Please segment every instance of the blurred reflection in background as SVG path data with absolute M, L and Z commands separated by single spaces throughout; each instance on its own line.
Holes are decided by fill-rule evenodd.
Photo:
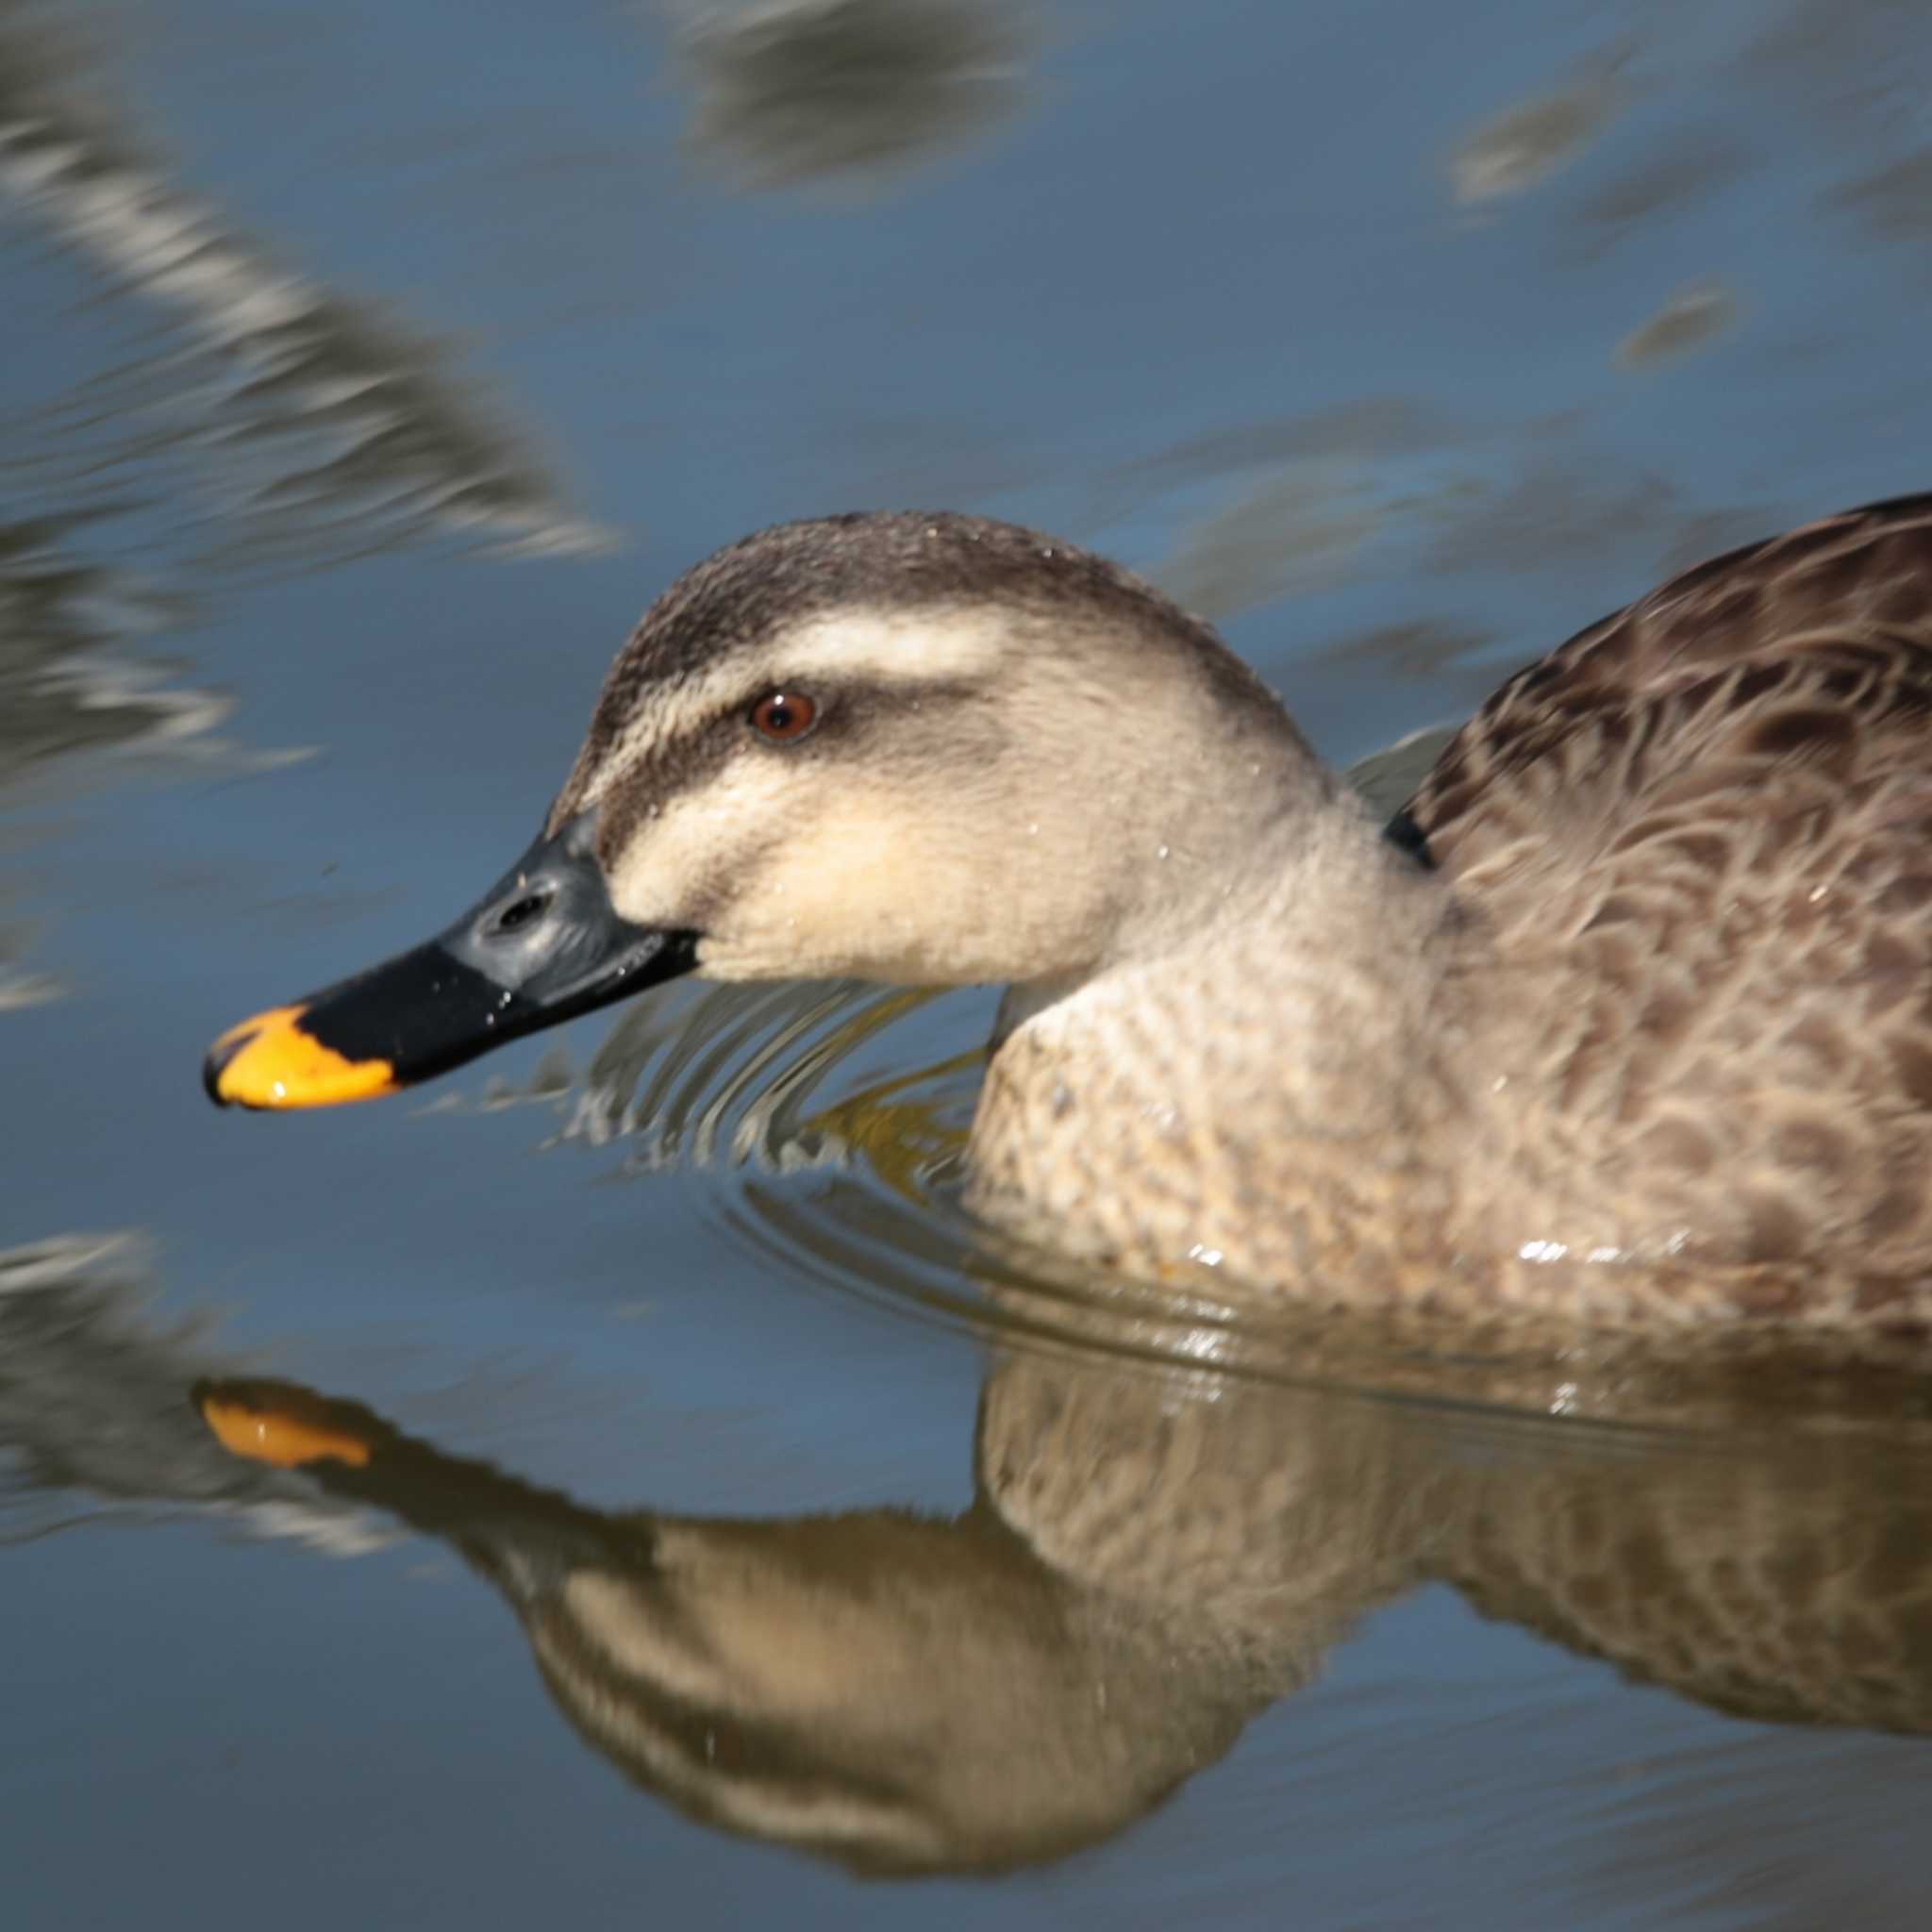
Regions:
M 828 179 L 865 185 L 885 182 L 909 163 L 982 136 L 1014 110 L 1023 96 L 1025 59 L 1034 41 L 1034 25 L 1021 0 L 658 0 L 691 92 L 689 140 L 700 159 L 747 188 L 771 188 Z

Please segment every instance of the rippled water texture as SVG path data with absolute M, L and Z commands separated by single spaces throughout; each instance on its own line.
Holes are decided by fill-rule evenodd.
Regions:
M 1928 485 L 1932 14 L 1870 0 L 1657 5 L 667 0 L 607 9 L 0 3 L 0 1924 L 1303 1924 L 1313 1927 L 1919 1926 L 1932 1911 L 1922 1847 L 1932 1696 L 1932 1413 L 1922 1375 L 1685 1360 L 1292 1318 L 1097 1279 L 976 1228 L 957 1195 L 992 996 L 679 984 L 380 1107 L 248 1121 L 208 1108 L 194 1069 L 220 1025 L 412 941 L 475 896 L 526 841 L 568 765 L 606 661 L 654 591 L 718 542 L 774 518 L 864 505 L 944 505 L 1027 521 L 1121 556 L 1212 617 L 1385 806 L 1501 674 L 1685 562 L 1814 513 Z

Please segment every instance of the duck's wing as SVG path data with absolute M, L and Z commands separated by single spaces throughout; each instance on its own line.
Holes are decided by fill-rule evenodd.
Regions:
M 1700 800 L 1711 824 L 1761 825 L 1779 802 L 1766 794 L 1774 780 L 1809 773 L 1838 796 L 1888 776 L 1932 776 L 1932 740 L 1924 725 L 1932 691 L 1932 493 L 1848 512 L 1707 561 L 1579 633 L 1507 681 L 1451 741 L 1407 807 L 1441 869 L 1502 900 L 1517 870 L 1593 866 L 1647 841 L 1627 836 L 1658 813 Z
M 1883 1266 L 1915 1264 L 1932 1250 L 1932 1196 L 1924 1174 L 1932 1124 L 1932 495 L 1851 512 L 1703 564 L 1580 634 L 1505 684 L 1452 741 L 1407 808 L 1434 859 L 1495 936 L 1495 960 L 1523 972 L 1513 1001 L 1544 1131 L 1624 1169 L 1632 1191 L 1684 1192 L 1670 1211 L 1705 1227 L 1724 1224 L 1727 1249 L 1765 1259 L 1855 1246 Z

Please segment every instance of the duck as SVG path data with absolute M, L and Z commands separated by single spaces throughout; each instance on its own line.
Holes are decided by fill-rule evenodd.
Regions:
M 1392 821 L 1374 813 L 1211 626 L 1114 561 L 1025 527 L 957 512 L 857 511 L 768 527 L 696 563 L 652 605 L 614 659 L 575 760 L 528 850 L 436 940 L 223 1033 L 203 1070 L 217 1103 L 276 1110 L 369 1098 L 441 1074 L 500 1043 L 691 972 L 725 982 L 837 976 L 914 987 L 1004 987 L 966 1154 L 966 1203 L 988 1227 L 1121 1279 L 1314 1308 L 1524 1315 L 1594 1326 L 1916 1337 L 1932 1313 L 1932 493 L 1863 507 L 1714 558 L 1591 625 L 1506 681 L 1459 730 Z

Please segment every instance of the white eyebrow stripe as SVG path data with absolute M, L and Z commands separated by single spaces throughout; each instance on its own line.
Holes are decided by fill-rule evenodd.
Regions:
M 982 606 L 930 606 L 906 610 L 852 608 L 813 618 L 780 633 L 767 651 L 781 675 L 853 675 L 886 681 L 923 681 L 979 675 L 991 671 L 999 660 L 1008 620 Z
M 585 792 L 584 805 L 592 805 L 646 746 L 700 726 L 720 711 L 788 684 L 808 692 L 814 681 L 856 679 L 876 684 L 910 684 L 964 679 L 992 672 L 1013 626 L 1009 617 L 974 606 L 928 606 L 906 610 L 857 608 L 823 614 L 779 631 L 751 653 L 729 651 L 718 663 L 641 696 L 634 718 L 606 752 Z

